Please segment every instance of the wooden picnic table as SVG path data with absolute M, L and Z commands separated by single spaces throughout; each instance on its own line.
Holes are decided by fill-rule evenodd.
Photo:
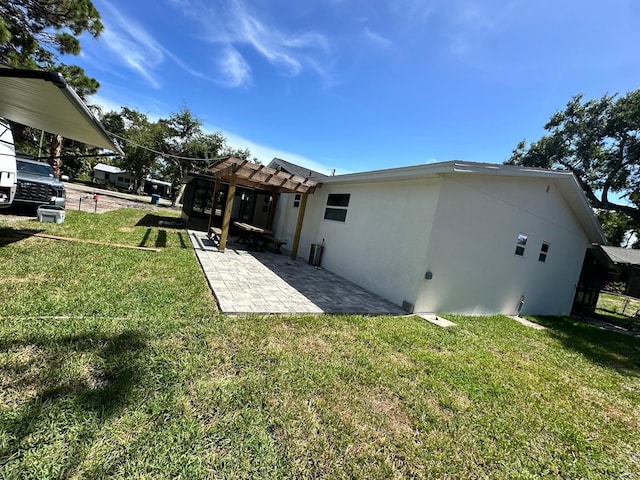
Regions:
M 239 222 L 235 222 L 234 224 L 239 230 L 239 235 L 236 242 L 246 244 L 250 249 L 258 251 L 264 251 L 265 237 L 271 237 L 273 232 L 270 230 L 252 225 L 247 223 Z

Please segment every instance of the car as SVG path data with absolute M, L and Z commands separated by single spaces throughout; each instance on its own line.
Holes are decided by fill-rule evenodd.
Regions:
M 64 184 L 55 176 L 53 168 L 47 163 L 20 157 L 16 157 L 17 177 L 17 187 L 13 203 L 19 205 L 29 205 L 33 206 L 48 205 L 52 205 L 60 207 L 65 207 L 66 195 Z

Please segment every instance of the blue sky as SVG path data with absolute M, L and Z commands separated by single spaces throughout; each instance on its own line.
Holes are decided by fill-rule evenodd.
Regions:
M 497 163 L 506 160 L 519 139 L 535 140 L 543 134 L 543 124 L 575 94 L 584 93 L 587 98 L 597 98 L 607 93 L 625 93 L 639 88 L 640 3 L 633 0 L 552 0 L 393 0 L 246 0 L 93 0 L 106 28 L 98 40 L 82 37 L 82 55 L 64 60 L 81 66 L 102 85 L 94 101 L 108 109 L 123 106 L 138 109 L 153 118 L 166 117 L 186 106 L 203 121 L 206 132 L 221 131 L 235 147 L 248 148 L 265 163 L 275 156 L 327 173 L 333 168 L 340 173 L 388 168 L 453 159 Z

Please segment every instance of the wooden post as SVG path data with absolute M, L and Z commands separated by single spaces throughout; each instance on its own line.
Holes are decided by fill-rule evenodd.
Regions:
M 222 226 L 222 232 L 219 247 L 219 251 L 224 251 L 226 247 L 227 238 L 230 225 L 231 215 L 236 186 L 237 175 L 235 172 L 231 175 L 231 179 L 229 185 Z
M 266 227 L 269 231 L 273 229 L 273 224 L 275 217 L 275 213 L 277 205 L 280 195 L 274 187 L 272 194 L 272 201 L 270 205 L 268 215 Z
M 303 222 L 308 197 L 308 193 L 304 193 L 302 196 L 299 208 L 297 223 L 292 247 L 291 252 L 290 258 L 295 260 L 296 259 Z
M 209 235 L 211 228 L 213 225 L 214 218 L 215 214 L 216 200 L 217 194 L 220 188 L 220 179 L 216 178 L 214 185 L 214 188 L 212 196 L 212 206 L 208 224 L 207 235 Z

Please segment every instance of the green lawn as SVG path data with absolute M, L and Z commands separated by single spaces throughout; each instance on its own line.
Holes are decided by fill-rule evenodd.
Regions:
M 603 292 L 599 295 L 595 312 L 599 317 L 612 323 L 625 327 L 634 326 L 639 325 L 635 318 L 637 312 L 640 312 L 640 300 L 634 298 Z
M 157 220 L 174 212 L 150 214 L 131 209 L 98 215 L 69 211 L 64 225 L 29 222 L 7 225 L 0 215 L 0 256 L 4 277 L 0 285 L 0 478 L 558 478 L 640 478 L 640 340 L 563 318 L 531 318 L 550 328 L 538 332 L 503 316 L 474 318 L 447 316 L 459 325 L 451 329 L 438 328 L 416 317 L 306 316 L 231 317 L 219 315 L 184 230 L 158 227 Z M 17 229 L 46 230 L 50 234 L 161 248 L 160 253 L 14 235 Z

